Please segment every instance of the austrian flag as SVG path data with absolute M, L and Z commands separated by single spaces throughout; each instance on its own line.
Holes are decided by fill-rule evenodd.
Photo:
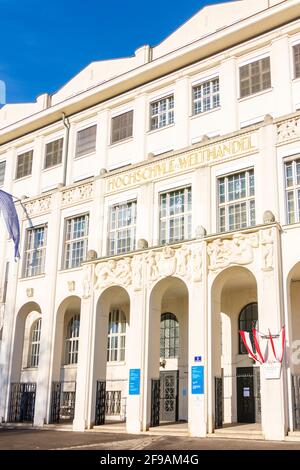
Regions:
M 285 327 L 283 326 L 279 334 L 273 335 L 271 334 L 270 329 L 268 335 L 263 334 L 254 328 L 252 330 L 252 339 L 250 332 L 240 330 L 239 332 L 249 356 L 258 363 L 263 364 L 267 362 L 273 362 L 282 363 L 283 358 L 284 354 L 285 336 Z

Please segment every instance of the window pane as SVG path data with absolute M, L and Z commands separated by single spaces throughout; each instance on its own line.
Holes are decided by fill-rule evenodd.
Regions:
M 266 57 L 266 58 L 253 62 L 244 66 L 240 67 L 240 94 L 241 98 L 262 91 L 271 87 L 270 57 Z
M 87 128 L 79 131 L 77 133 L 77 137 L 76 148 L 75 157 L 77 157 L 85 155 L 95 151 L 96 149 L 96 137 L 97 127 L 98 126 L 94 125 L 92 126 Z
M 300 76 L 300 44 L 298 44 L 293 47 L 294 61 L 294 72 L 295 78 L 299 78 Z
M 175 97 L 172 96 L 159 100 L 150 104 L 150 128 L 151 130 L 163 127 L 174 123 L 174 98 Z
M 18 155 L 17 160 L 17 164 L 16 179 L 31 175 L 32 169 L 33 150 L 22 154 Z
M 6 162 L 4 161 L 2 162 L 0 162 L 0 185 L 3 185 L 4 184 L 5 174 Z
M 62 138 L 55 141 L 51 142 L 46 145 L 45 165 L 45 169 L 61 163 L 62 162 L 63 142 L 63 138 Z
M 194 87 L 192 92 L 193 98 L 193 114 L 198 114 L 203 112 L 208 111 L 219 106 L 220 105 L 219 84 L 219 78 L 203 83 Z
M 126 139 L 132 136 L 133 128 L 133 111 L 129 111 L 121 115 L 112 118 L 112 130 L 111 143 L 114 143 L 124 139 Z

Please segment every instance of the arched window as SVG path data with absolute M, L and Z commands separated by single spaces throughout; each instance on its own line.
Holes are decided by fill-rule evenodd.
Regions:
M 160 357 L 165 358 L 174 358 L 178 357 L 179 349 L 179 325 L 178 321 L 176 317 L 173 313 L 168 313 L 161 314 L 160 333 Z
M 123 311 L 117 309 L 111 311 L 109 315 L 108 332 L 107 362 L 125 361 L 125 352 L 126 330 L 126 317 Z
M 258 317 L 258 305 L 255 301 L 255 303 L 251 303 L 245 306 L 241 311 L 239 316 L 238 325 L 238 329 L 241 330 L 246 331 L 251 333 L 250 337 L 253 343 L 252 336 L 252 328 L 257 327 Z M 247 351 L 239 334 L 239 354 L 247 354 Z
M 74 315 L 70 320 L 67 327 L 67 332 L 65 342 L 65 365 L 72 364 L 77 364 L 78 360 L 79 337 L 80 321 L 80 315 Z
M 40 346 L 41 326 L 41 322 L 42 322 L 41 318 L 37 320 L 36 320 L 33 325 L 32 327 L 30 339 L 29 360 L 28 367 L 38 367 L 39 361 Z

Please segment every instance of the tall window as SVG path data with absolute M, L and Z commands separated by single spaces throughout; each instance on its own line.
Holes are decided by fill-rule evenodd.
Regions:
M 67 269 L 79 267 L 81 263 L 86 257 L 88 241 L 88 236 L 89 216 L 90 215 L 86 214 L 71 218 L 66 219 L 65 226 L 65 239 L 64 262 L 64 269 Z
M 254 170 L 253 169 L 242 172 L 229 175 L 218 179 L 218 191 L 219 213 L 219 231 L 222 232 L 239 229 L 255 225 L 255 195 L 254 174 Z
M 178 189 L 173 191 L 160 194 L 160 244 L 171 243 L 182 240 L 191 238 L 192 210 L 192 198 L 191 187 L 185 187 L 187 188 Z
M 31 175 L 32 170 L 33 150 L 26 152 L 18 155 L 17 160 L 16 179 L 19 179 L 26 176 Z
M 60 138 L 60 139 L 50 142 L 46 144 L 45 161 L 44 169 L 45 168 L 46 169 L 52 167 L 61 163 L 62 162 L 63 142 L 63 138 Z
M 289 162 L 285 163 L 285 181 L 286 193 L 287 215 L 287 222 L 290 224 L 295 223 L 300 221 L 300 158 Z
M 294 66 L 294 77 L 296 78 L 300 78 L 300 44 L 298 44 L 293 47 Z
M 44 273 L 47 238 L 47 225 L 43 225 L 38 227 L 28 229 L 26 234 L 25 247 L 24 260 L 23 277 L 29 277 L 39 275 Z
M 160 128 L 174 123 L 174 96 L 173 95 L 156 101 L 150 104 L 150 129 L 152 130 Z
M 109 235 L 109 255 L 124 253 L 135 249 L 136 227 L 136 201 L 132 201 L 112 206 L 110 210 Z
M 132 136 L 133 132 L 133 111 L 129 111 L 127 112 L 122 114 L 118 116 L 112 118 L 112 128 L 111 143 L 115 143 L 122 140 L 126 139 Z
M 160 332 L 160 358 L 174 358 L 178 357 L 179 353 L 179 325 L 178 321 L 176 317 L 173 313 L 165 313 L 161 315 Z
M 77 132 L 77 138 L 76 145 L 75 158 L 78 157 L 94 152 L 96 149 L 96 137 L 97 127 L 98 126 L 94 125 Z
M 256 302 L 245 306 L 240 313 L 238 321 L 238 330 L 250 332 L 250 338 L 254 346 L 252 331 L 252 329 L 257 327 L 258 317 L 258 306 Z M 239 354 L 247 354 L 247 351 L 241 338 L 239 334 Z
M 267 57 L 251 63 L 240 67 L 240 97 L 242 98 L 256 93 L 262 91 L 271 87 L 271 78 L 270 61 L 270 57 Z
M 79 339 L 80 321 L 80 315 L 74 315 L 70 320 L 67 326 L 67 329 L 65 343 L 65 365 L 73 364 L 77 364 L 78 360 Z
M 28 366 L 31 367 L 38 367 L 39 363 L 40 346 L 41 328 L 41 324 L 42 320 L 41 318 L 37 320 L 36 320 L 34 324 L 33 324 L 30 341 L 30 347 L 29 362 Z
M 4 183 L 5 175 L 6 161 L 2 161 L 1 163 L 0 161 L 0 185 L 3 185 Z
M 117 309 L 110 312 L 109 316 L 108 333 L 107 362 L 117 362 L 125 360 L 125 353 L 126 331 L 126 318 L 124 312 Z
M 194 115 L 202 113 L 218 107 L 220 106 L 219 80 L 220 78 L 215 78 L 215 79 L 208 81 L 202 83 L 194 87 L 193 88 L 193 113 Z

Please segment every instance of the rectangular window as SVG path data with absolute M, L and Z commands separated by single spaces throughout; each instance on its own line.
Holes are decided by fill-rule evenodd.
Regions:
M 192 196 L 191 187 L 185 187 L 187 188 L 178 189 L 173 191 L 160 194 L 160 244 L 172 243 L 178 241 L 189 239 L 191 238 L 192 218 Z
M 31 175 L 32 170 L 33 150 L 17 155 L 17 162 L 16 179 L 19 179 L 23 177 Z
M 285 163 L 285 183 L 286 193 L 287 215 L 287 223 L 290 224 L 296 223 L 300 221 L 300 158 L 289 162 Z
M 243 98 L 267 89 L 271 87 L 271 78 L 270 61 L 270 57 L 267 57 L 251 63 L 240 67 L 240 97 Z
M 112 144 L 128 138 L 133 136 L 133 111 L 128 111 L 128 112 L 112 118 L 112 127 L 111 142 Z
M 63 142 L 63 138 L 59 139 L 46 144 L 45 163 L 44 168 L 46 169 L 52 167 L 61 163 L 62 162 Z
M 1 163 L 0 161 L 0 186 L 4 184 L 5 175 L 6 161 L 2 161 Z
M 211 110 L 220 106 L 219 80 L 219 78 L 215 78 L 215 79 L 208 81 L 202 83 L 194 87 L 192 91 L 193 95 L 193 114 L 195 115 Z
M 132 251 L 135 249 L 136 229 L 136 200 L 112 206 L 110 210 L 109 233 L 109 255 L 113 255 Z
M 254 171 L 255 170 L 251 169 L 246 171 L 229 175 L 218 179 L 218 199 L 219 221 L 219 231 L 222 232 L 236 230 L 255 225 L 255 196 Z
M 150 104 L 150 129 L 152 130 L 161 128 L 174 123 L 174 96 L 172 95 L 168 97 L 154 102 Z
M 300 44 L 298 44 L 293 47 L 294 66 L 294 77 L 296 78 L 300 78 Z
M 94 152 L 96 149 L 96 137 L 97 127 L 98 126 L 94 125 L 77 132 L 77 138 L 76 145 L 75 158 Z
M 88 234 L 89 216 L 90 215 L 86 214 L 75 217 L 66 219 L 65 224 L 65 242 L 64 259 L 63 268 L 67 269 L 79 267 L 82 261 L 86 258 L 88 241 Z
M 44 273 L 47 238 L 47 225 L 42 225 L 42 226 L 31 228 L 26 231 L 25 249 L 24 258 L 23 277 L 29 277 L 39 275 Z

